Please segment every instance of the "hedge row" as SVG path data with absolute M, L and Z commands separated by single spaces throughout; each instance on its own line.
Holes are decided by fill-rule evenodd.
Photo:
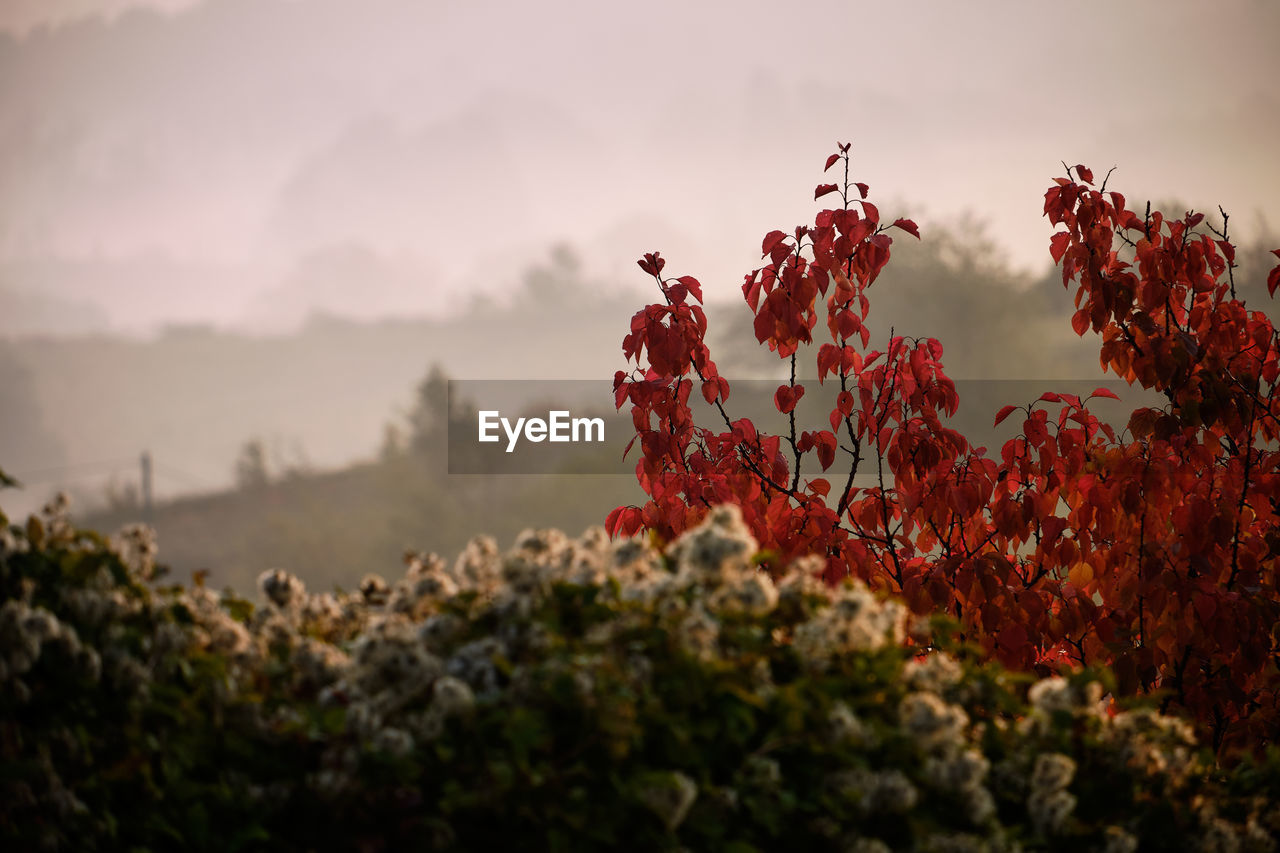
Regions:
M 73 527 L 60 505 L 19 527 L 0 515 L 0 830 L 5 849 L 148 850 L 775 850 L 1274 850 L 1280 835 L 1280 756 L 1219 768 L 1183 722 L 1146 707 L 1116 708 L 1107 698 L 1108 674 L 1088 671 L 1034 681 L 976 661 L 942 621 L 910 623 L 905 608 L 852 584 L 831 590 L 816 578 L 817 565 L 800 559 L 777 584 L 753 565 L 758 549 L 734 507 L 724 506 L 662 552 L 639 540 L 612 542 L 597 528 L 574 540 L 556 531 L 526 531 L 506 553 L 481 536 L 450 564 L 433 554 L 407 556 L 404 575 L 393 583 L 369 575 L 356 590 L 312 593 L 284 570 L 262 575 L 259 603 L 202 586 L 164 585 L 149 530 L 131 527 L 110 540 Z

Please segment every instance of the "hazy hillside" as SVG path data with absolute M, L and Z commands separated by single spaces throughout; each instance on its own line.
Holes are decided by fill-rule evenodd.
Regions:
M 162 548 L 163 562 L 174 570 L 176 580 L 188 582 L 193 571 L 206 569 L 211 586 L 253 589 L 261 571 L 285 566 L 314 589 L 355 588 L 367 572 L 389 576 L 407 551 L 436 552 L 451 560 L 473 536 L 484 531 L 506 548 L 524 528 L 585 528 L 602 523 L 611 507 L 644 500 L 634 478 L 589 476 L 507 477 L 450 476 L 422 456 L 406 455 L 330 473 L 292 476 L 260 487 L 176 500 L 158 505 L 150 519 Z M 104 512 L 77 515 L 77 520 L 97 529 L 114 530 L 143 516 L 138 505 L 126 505 Z
M 260 438 L 279 461 L 299 468 L 330 469 L 375 457 L 387 423 L 400 420 L 411 405 L 413 389 L 434 363 L 454 378 L 546 379 L 561 378 L 608 378 L 623 365 L 619 342 L 642 296 L 615 297 L 616 290 L 580 276 L 571 254 L 561 250 L 545 264 L 528 270 L 505 303 L 482 299 L 454 318 L 363 322 L 315 316 L 298 334 L 261 336 L 231 334 L 204 327 L 174 327 L 152 340 L 95 337 L 18 339 L 0 351 L 0 410 L 26 425 L 0 432 L 0 460 L 30 488 L 6 498 L 6 505 L 30 511 L 54 486 L 79 490 L 82 499 L 96 499 L 113 476 L 118 481 L 136 481 L 140 453 L 151 452 L 159 497 L 225 488 L 231 484 L 233 463 L 245 442 Z

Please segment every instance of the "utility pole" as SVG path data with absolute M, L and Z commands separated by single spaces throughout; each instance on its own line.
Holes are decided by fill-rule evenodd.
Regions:
M 153 497 L 152 484 L 152 460 L 149 451 L 144 451 L 141 456 L 141 482 L 143 522 L 148 525 L 152 524 Z

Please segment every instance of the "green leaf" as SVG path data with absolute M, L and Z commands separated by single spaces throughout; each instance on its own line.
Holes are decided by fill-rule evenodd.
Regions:
M 230 616 L 240 622 L 245 622 L 253 615 L 254 609 L 254 605 L 249 601 L 235 596 L 232 591 L 228 589 L 222 601 L 222 605 L 227 611 Z

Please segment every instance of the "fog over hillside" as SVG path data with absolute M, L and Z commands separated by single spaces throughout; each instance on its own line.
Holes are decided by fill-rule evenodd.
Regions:
M 245 443 L 259 439 L 275 467 L 329 471 L 376 457 L 386 424 L 400 421 L 431 364 L 458 378 L 608 378 L 623 365 L 619 345 L 631 313 L 658 295 L 634 262 L 643 252 L 661 251 L 672 274 L 698 276 L 713 308 L 712 340 L 725 364 L 766 373 L 741 303 L 741 277 L 759 264 L 762 235 L 812 220 L 822 163 L 838 141 L 851 141 L 854 173 L 886 216 L 914 216 L 924 239 L 903 238 L 874 298 L 876 330 L 940 336 L 956 377 L 1071 377 L 1096 369 L 1096 343 L 1075 340 L 1064 317 L 1071 299 L 1049 269 L 1043 191 L 1067 164 L 1086 163 L 1140 207 L 1147 197 L 1210 211 L 1223 204 L 1255 270 L 1280 211 L 1278 56 L 1280 5 L 1251 0 L 1221 3 L 1210 18 L 1191 0 L 1148 6 L 1091 1 L 1062 8 L 1004 0 L 908 5 L 819 0 L 785 9 L 765 2 L 605 4 L 414 0 L 14 0 L 0 4 L 0 464 L 31 487 L 1 495 L 7 512 L 27 512 L 55 488 L 70 488 L 91 503 L 137 483 L 140 453 L 152 453 L 157 499 L 228 488 Z
M 37 4 L 17 0 L 0 10 L 0 292 L 23 309 L 0 316 L 0 335 L 81 330 L 94 311 L 101 329 L 145 334 L 169 322 L 207 321 L 229 329 L 274 331 L 297 327 L 314 308 L 364 318 L 456 311 L 476 292 L 494 294 L 556 241 L 572 242 L 587 269 L 616 282 L 641 252 L 661 249 L 721 295 L 731 294 L 766 231 L 808 220 L 818 165 L 838 139 L 854 141 L 855 167 L 882 203 L 897 198 L 927 225 L 969 209 L 990 222 L 1015 266 L 1038 269 L 1047 255 L 1039 200 L 1062 159 L 1109 168 L 1132 196 L 1173 192 L 1200 205 L 1224 204 L 1244 227 L 1275 211 L 1280 172 L 1268 146 L 1280 130 L 1280 103 L 1271 84 L 1280 71 L 1268 34 L 1280 30 L 1280 9 L 1263 1 L 1225 3 L 1207 26 L 1194 2 L 1163 3 L 1158 16 L 1133 6 L 1086 2 L 1065 18 L 1049 7 L 1001 2 L 895 7 L 828 0 L 793 9 L 791 28 L 778 29 L 774 5 L 656 2 L 625 10 L 608 4 L 311 0 L 194 0 Z M 36 296 L 68 307 L 65 325 L 30 305 Z

